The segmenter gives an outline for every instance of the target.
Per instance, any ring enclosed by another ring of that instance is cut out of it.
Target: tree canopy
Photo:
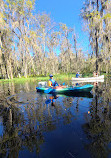
[[[111,2],[108,0],[96,0],[98,1],[90,0],[86,0],[81,11],[81,16],[84,22],[85,30],[87,30],[89,34],[89,41],[91,48],[92,52],[84,52],[80,46],[78,48],[78,42],[77,33],[73,28],[69,28],[66,24],[60,23],[55,23],[51,18],[49,14],[44,13],[40,13],[34,14],[33,9],[34,11],[35,1],[33,0],[4,0],[0,2],[0,57],[0,78],[11,78],[25,76],[23,77],[42,75],[46,75],[50,73],[56,74],[59,73],[73,73],[77,71],[86,72],[93,72],[96,68],[96,62],[98,62],[98,71],[103,71],[107,73],[111,72],[110,71],[111,63],[110,57],[111,59],[111,12],[110,14],[111,6]]]

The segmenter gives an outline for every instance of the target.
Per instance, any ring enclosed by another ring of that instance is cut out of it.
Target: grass
[[[25,77],[21,78],[7,79],[0,79],[0,82],[20,82],[33,81],[48,81],[49,80],[49,76],[44,77],[36,76],[38,77],[33,77],[23,78]],[[58,75],[54,75],[54,79],[57,80],[69,80],[76,75],[72,74],[56,74]]]
[[[33,77],[23,78],[25,77],[20,78],[8,79],[0,79],[0,83],[5,82],[22,82],[22,83],[27,81],[31,82],[30,81],[32,82],[33,80],[33,82],[38,81],[48,81],[49,80],[49,76],[44,77],[38,76],[37,77]],[[75,77],[76,74],[72,74],[71,73],[67,74],[58,74],[54,75],[54,79],[57,80],[71,80],[72,77]],[[91,73],[86,73],[81,75],[83,76],[81,77],[91,77],[94,75]],[[107,76],[105,75],[107,74],[103,73],[100,75],[104,75]]]
[[[82,77],[93,77],[93,73],[91,72],[87,73],[82,74]],[[110,76],[110,74],[106,75],[106,73],[102,73],[99,75],[104,75],[105,77]]]
[[[44,81],[48,80],[48,77],[29,77],[27,78],[21,78],[7,79],[0,79],[0,83],[3,82],[23,82],[30,81],[28,82],[32,81],[30,82],[35,81]]]

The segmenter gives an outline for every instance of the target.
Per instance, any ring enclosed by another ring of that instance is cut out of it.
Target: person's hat
[[[51,74],[48,76],[53,77],[53,75]]]

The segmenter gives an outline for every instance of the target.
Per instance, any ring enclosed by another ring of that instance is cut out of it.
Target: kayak
[[[89,84],[82,86],[69,87],[63,88],[59,87],[56,89],[54,89],[52,88],[49,93],[50,93],[50,94],[55,92],[55,93],[59,94],[72,93],[84,93],[85,92],[86,93],[91,91],[94,86]],[[45,93],[43,92],[47,90],[50,88],[40,87],[36,87],[37,92],[42,92]]]
[[[91,79],[93,80],[77,80],[79,81],[75,80],[72,80],[72,84],[79,83],[86,83],[86,82],[88,83],[91,82],[89,83],[94,82],[92,83],[98,82],[96,83],[100,82],[104,82],[104,79],[99,80],[101,79],[97,80]]]
[[[75,81],[92,81],[90,82],[95,81],[104,80],[104,75],[102,75],[97,77],[93,77],[81,78],[76,78],[72,77],[72,80]]]

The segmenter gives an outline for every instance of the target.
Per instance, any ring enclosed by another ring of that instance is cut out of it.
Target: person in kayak
[[[51,73],[49,76],[50,78],[48,82],[48,86],[51,87],[55,87],[60,85],[53,79],[53,75]]]
[[[93,77],[96,77],[96,72],[94,70],[93,75]]]
[[[79,72],[76,73],[76,78],[79,78],[80,76]]]
[[[99,72],[95,72],[94,70],[93,75],[93,77],[98,77],[99,76]]]

